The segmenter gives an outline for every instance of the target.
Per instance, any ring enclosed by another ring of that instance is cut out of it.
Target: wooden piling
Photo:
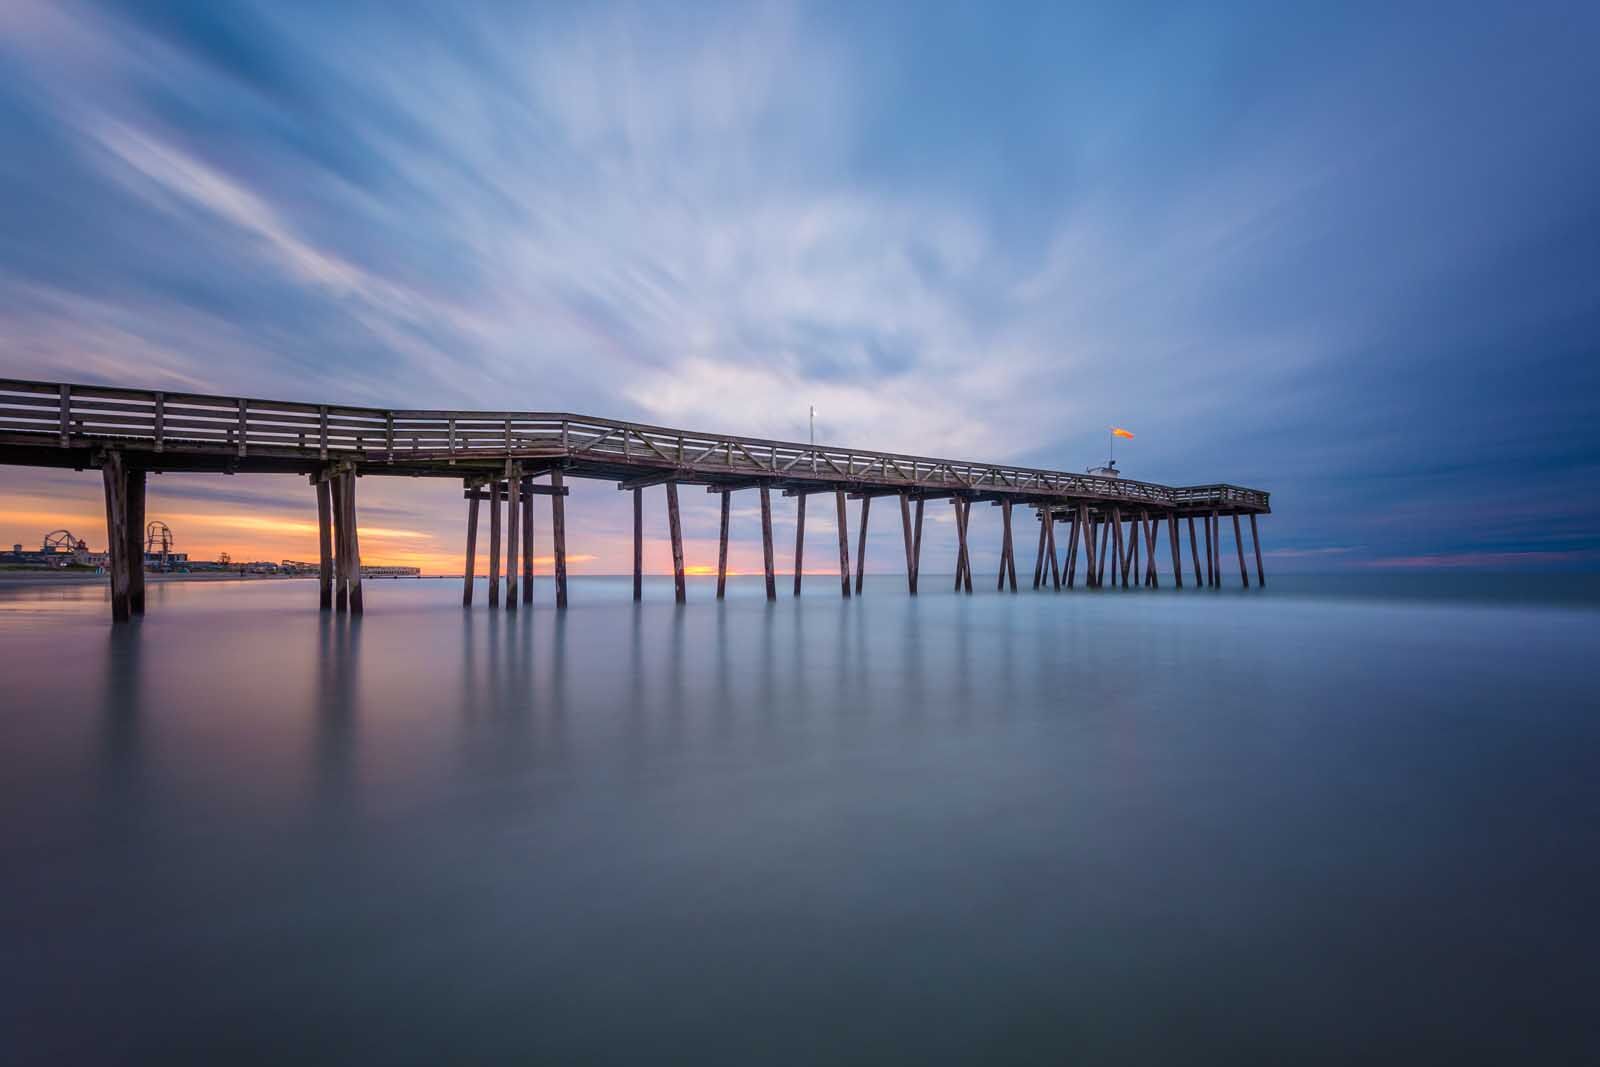
[[[121,451],[112,450],[107,453],[102,464],[102,472],[107,520],[107,535],[112,613],[114,622],[128,622],[131,616],[129,596],[128,530],[126,500],[127,484],[124,460]]]
[[[364,614],[364,607],[361,574],[356,497],[357,475],[353,468],[344,475],[345,483],[343,495],[344,521],[341,526],[346,544],[349,592],[349,611],[352,616]]]
[[[642,487],[634,487],[632,491],[633,517],[633,601],[642,601],[642,552],[643,530],[642,507]]]
[[[1159,580],[1157,562],[1157,546],[1161,517],[1159,513],[1152,518],[1147,512],[1141,512],[1141,522],[1145,529],[1146,559],[1146,575],[1145,584],[1152,588],[1159,588]]]
[[[1017,583],[1012,525],[1012,500],[1008,497],[1001,500],[1002,524],[1002,562],[999,588],[1003,589],[1005,582],[1009,579],[1010,591],[1017,592],[1018,587]]]
[[[567,588],[567,574],[563,477],[561,470],[551,470],[552,528],[555,582],[556,586],[556,604],[559,609],[565,609],[568,603]]]
[[[1170,511],[1167,515],[1167,526],[1169,537],[1169,553],[1173,568],[1175,588],[1183,588],[1183,570],[1179,537],[1179,521],[1177,513]]]
[[[724,598],[726,585],[731,496],[730,491],[724,490],[720,494],[720,515],[718,572],[716,598],[720,600]]]
[[[1075,584],[1079,551],[1079,541],[1086,537],[1087,517],[1087,507],[1081,501],[1075,510],[1068,540],[1066,567],[1066,588],[1071,589],[1075,588]]]
[[[758,488],[760,504],[763,544],[764,579],[766,599],[770,601],[776,600],[775,570],[770,487],[765,481]]]
[[[515,464],[507,462],[507,542],[505,568],[505,611],[515,614],[518,605],[519,539],[522,506],[520,468]]]
[[[1111,542],[1110,519],[1103,510],[1101,515],[1097,522],[1098,557],[1094,562],[1095,566],[1095,586],[1100,589],[1106,585],[1106,564]]]
[[[522,603],[531,605],[533,600],[534,544],[534,514],[532,484],[531,477],[524,476],[522,480],[522,561]]]
[[[850,577],[850,565],[848,549],[848,537],[846,495],[844,489],[835,489],[836,505],[836,517],[842,597],[847,599],[851,596]]]
[[[1045,558],[1044,554],[1047,536],[1045,525],[1049,508],[1038,509],[1039,528],[1035,567],[1033,574],[1032,588],[1037,591],[1042,585],[1045,572]]]
[[[1194,574],[1194,581],[1196,588],[1202,587],[1202,573],[1200,565],[1198,545],[1193,514],[1187,517],[1187,522]]]
[[[1058,592],[1061,588],[1061,575],[1054,528],[1055,524],[1053,507],[1047,507],[1045,515],[1047,551],[1049,555],[1049,566],[1053,590]]]
[[[467,482],[469,488],[464,582],[462,602],[464,608],[471,608],[475,582],[475,568],[476,546],[479,522],[480,494],[472,489],[471,483]],[[326,483],[319,483],[319,490],[325,487]]]
[[[1222,588],[1221,539],[1220,512],[1215,510],[1211,513],[1213,564],[1214,585],[1218,588]]]
[[[325,474],[315,475],[313,483],[317,501],[319,544],[319,609],[325,611],[332,610],[333,588],[332,537],[332,521],[330,492]]]
[[[1249,517],[1252,541],[1258,576],[1258,585],[1264,588],[1265,582],[1263,565],[1258,533],[1256,513],[1252,512]]]
[[[797,496],[796,534],[793,574],[793,596],[797,597],[801,595],[802,586],[804,537],[805,516],[807,496],[804,492]]]
[[[675,602],[681,604],[686,603],[686,585],[682,536],[678,496],[676,483],[669,481],[665,485],[674,576],[674,588]]]
[[[343,533],[346,520],[344,509],[344,486],[342,473],[336,471],[328,475],[333,518],[335,609],[337,613],[347,613],[349,588],[347,558],[347,547]]]
[[[920,576],[920,552],[922,541],[922,537],[924,513],[924,500],[919,496],[916,501],[913,536],[913,547],[911,581],[911,591],[913,595],[917,594]]]
[[[1212,527],[1210,514],[1206,514],[1201,516],[1205,534],[1206,570],[1206,587],[1210,588],[1215,586],[1214,557],[1212,539]]]
[[[1232,522],[1234,534],[1242,587],[1248,589],[1250,585],[1246,568],[1239,517],[1236,511],[1232,516]]]
[[[872,497],[864,494],[861,501],[860,518],[856,564],[855,592],[859,597],[863,590],[865,551],[867,540],[869,511]]]
[[[500,603],[501,529],[501,491],[498,481],[491,481],[488,486],[490,514],[490,540],[489,551],[490,555],[488,585],[488,604],[490,608],[498,608]]]
[[[145,611],[145,574],[144,570],[146,471],[140,467],[130,465],[125,468],[127,550],[129,562],[129,610],[131,616],[142,616]]]
[[[915,563],[913,555],[913,536],[912,532],[909,495],[903,492],[899,494],[900,511],[902,526],[908,595],[916,596],[915,581]]]
[[[958,550],[957,571],[955,588],[957,592],[965,591],[969,595],[972,591],[972,571],[969,546],[967,536],[971,502],[958,497],[953,497],[952,501],[955,506],[958,538]]]

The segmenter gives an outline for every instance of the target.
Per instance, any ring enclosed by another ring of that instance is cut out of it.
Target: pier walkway
[[[557,606],[567,604],[565,501],[568,477],[602,479],[634,493],[634,597],[640,596],[643,533],[642,488],[665,485],[677,600],[686,598],[677,486],[700,485],[721,497],[718,598],[725,590],[731,493],[753,489],[760,494],[766,595],[776,597],[770,497],[775,490],[797,502],[794,593],[800,593],[806,499],[814,493],[834,494],[842,597],[853,593],[846,500],[860,500],[853,592],[861,593],[870,503],[878,497],[898,497],[909,593],[917,593],[926,502],[951,500],[957,528],[956,590],[973,589],[967,535],[972,503],[994,504],[1003,524],[999,588],[1018,589],[1012,509],[1032,508],[1038,523],[1033,588],[1075,588],[1081,567],[1085,588],[1161,584],[1158,550],[1165,539],[1170,580],[1185,585],[1180,523],[1186,522],[1195,587],[1222,585],[1222,519],[1231,519],[1241,583],[1250,585],[1240,519],[1248,520],[1258,584],[1265,584],[1256,517],[1271,512],[1268,492],[1221,483],[1178,487],[1089,474],[688,431],[565,413],[381,409],[0,378],[0,464],[101,470],[105,489],[113,616],[119,622],[144,611],[142,555],[146,474],[155,471],[304,474],[315,488],[320,540],[320,598],[323,609],[363,612],[356,497],[358,477],[438,477],[462,480],[467,510],[463,604],[471,606],[481,509],[489,510],[489,603],[512,611],[532,599],[534,496],[550,497]]]

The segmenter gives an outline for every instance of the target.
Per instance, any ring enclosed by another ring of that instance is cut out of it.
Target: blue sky
[[[1439,565],[1587,569],[1599,565],[1600,383],[1600,92],[1592,55],[1600,18],[1595,5],[648,5],[130,4],[13,0],[0,7],[0,374],[395,406],[557,409],[803,440],[809,402],[828,442],[1080,469],[1102,457],[1107,424],[1136,430],[1120,457],[1129,475],[1177,484],[1226,480],[1275,493],[1263,536],[1276,569]],[[152,512],[181,516],[192,547],[314,552],[304,486],[282,479],[166,478],[153,488]],[[460,551],[460,498],[448,487],[364,480],[365,521],[396,536],[368,538],[369,557],[443,559]],[[0,471],[0,541],[32,542],[55,525],[91,524],[99,504],[90,474]],[[608,485],[575,495],[573,546],[596,571],[625,567],[626,501]],[[693,562],[714,536],[714,511],[697,498],[688,521]],[[897,568],[898,531],[881,519],[869,563]],[[824,562],[828,517],[807,521]],[[269,545],[243,515],[278,524]]]

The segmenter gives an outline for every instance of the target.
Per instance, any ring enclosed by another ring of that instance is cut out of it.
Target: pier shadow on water
[[[0,590],[6,700],[0,723],[0,937],[8,948],[0,1020],[16,1062],[513,1060],[555,1062],[1170,1062],[1516,1055],[1593,1043],[1597,1035],[1578,993],[1595,979],[1588,909],[1600,886],[1590,869],[1600,832],[1593,603],[1378,594],[1288,580],[1246,596],[1197,590],[957,596],[929,574],[916,600],[887,577],[845,602],[828,585],[768,604],[757,581],[735,580],[725,603],[694,581],[685,607],[658,581],[635,606],[626,579],[578,579],[564,614],[541,579],[532,612],[462,611],[455,582],[370,583],[364,619],[318,614],[309,582],[152,586],[144,620],[110,628],[100,588]]]

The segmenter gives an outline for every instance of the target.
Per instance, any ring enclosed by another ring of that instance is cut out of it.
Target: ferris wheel
[[[159,520],[154,520],[146,524],[144,550],[146,556],[159,555],[161,569],[166,570],[170,565],[170,558],[174,541],[172,532],[166,523]]]

